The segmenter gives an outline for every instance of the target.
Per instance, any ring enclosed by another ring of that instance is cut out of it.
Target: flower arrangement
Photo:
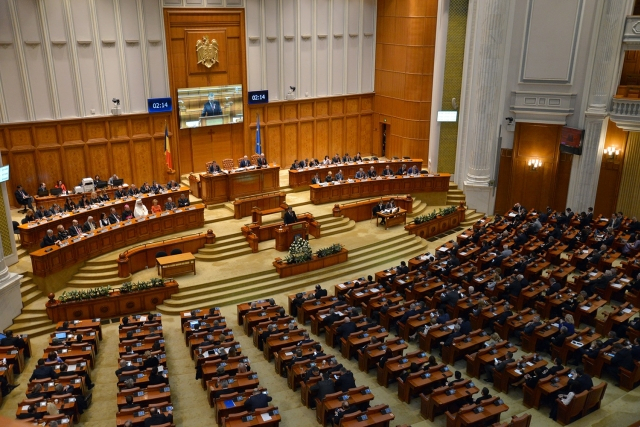
[[[338,253],[342,250],[342,245],[337,243],[336,243],[326,248],[319,249],[316,253],[317,257],[320,258],[328,256],[333,254]]]
[[[445,216],[453,213],[457,210],[457,206],[450,206],[443,209],[442,208],[437,211],[434,209],[432,213],[427,214],[418,216],[419,217],[414,218],[414,224],[419,224],[430,221],[434,219],[438,216]]]
[[[109,296],[112,290],[111,286],[104,286],[83,290],[64,291],[58,299],[61,303],[78,301],[82,301]],[[129,282],[123,283],[119,289],[121,293],[127,293],[165,286],[165,280],[161,278],[153,278],[149,281],[139,281],[135,283]]]
[[[301,263],[308,261],[312,259],[312,250],[309,244],[308,240],[296,237],[294,241],[290,246],[288,255],[285,258],[285,262],[289,264]]]

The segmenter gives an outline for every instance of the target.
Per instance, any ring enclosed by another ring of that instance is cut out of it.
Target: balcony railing
[[[620,128],[631,131],[640,131],[640,99],[620,98],[613,97],[611,102],[610,115],[611,120],[617,124]]]

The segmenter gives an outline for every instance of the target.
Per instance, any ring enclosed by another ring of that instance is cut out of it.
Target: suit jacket
[[[335,389],[333,381],[329,379],[320,381],[311,387],[310,391],[316,393],[316,397],[321,401],[328,394],[334,393]]]
[[[42,241],[40,246],[42,248],[55,245],[56,240],[56,236],[55,235],[51,236],[45,235],[45,236]]]
[[[257,165],[260,166],[267,166],[268,164],[268,162],[266,158],[258,157],[257,160]]]
[[[116,190],[114,194],[114,197],[117,198],[122,198],[128,195],[126,190],[119,191],[121,190]]]
[[[326,326],[330,326],[336,321],[337,321],[341,319],[341,316],[335,313],[333,314],[328,315],[324,318],[322,323]]]
[[[391,169],[387,169],[385,168],[382,172],[382,176],[389,176],[394,175],[393,171]]]
[[[342,173],[336,173],[334,177],[334,181],[342,181],[344,178]]]
[[[631,350],[627,348],[623,348],[616,352],[611,361],[611,366],[616,367],[621,367],[630,371],[633,371],[635,366],[632,356]]]
[[[115,371],[116,376],[120,377],[122,374],[128,372],[137,370],[139,369],[135,366],[131,365],[132,366],[126,366]]]
[[[471,333],[472,331],[472,327],[470,321],[466,320],[462,322],[462,323],[460,326],[460,330],[461,334],[466,335]]]
[[[286,211],[284,215],[284,221],[285,225],[297,222],[298,221],[295,212],[291,211],[292,212]]]
[[[339,338],[343,338],[347,339],[351,333],[352,333],[356,332],[357,328],[356,323],[352,321],[341,324],[336,330],[336,337]]]
[[[219,165],[213,165],[213,164],[209,166],[208,171],[209,173],[220,172],[221,172],[221,169]]]
[[[91,226],[89,222],[87,220],[83,226],[82,228],[83,232],[87,232],[91,231]],[[99,224],[98,223],[94,223],[94,228],[97,229],[99,228]]]
[[[239,163],[239,167],[247,167],[251,166],[251,162],[250,159],[242,159]]]
[[[161,425],[166,423],[170,423],[174,420],[172,414],[165,415],[162,413],[158,413],[154,415],[153,415],[146,419],[145,418],[144,427],[148,427],[156,425]]]
[[[455,331],[451,333],[444,342],[444,346],[451,346],[453,343],[454,339],[463,335],[461,332],[462,331]]]
[[[541,322],[532,322],[532,323],[524,327],[523,333],[530,336],[531,335],[532,335],[535,330],[536,327],[541,325],[543,323]]]
[[[36,210],[34,213],[34,215],[36,219],[42,219],[51,216],[51,213],[47,210],[46,209],[42,211]]]
[[[357,171],[355,175],[356,180],[357,179],[361,179],[366,177],[366,172],[362,171]]]
[[[40,366],[35,369],[30,378],[29,381],[33,381],[35,379],[41,379],[50,378],[54,379],[58,378],[58,376],[55,372],[52,366]]]
[[[315,299],[319,299],[323,297],[328,295],[328,293],[326,289],[320,289],[316,291],[314,295]]]
[[[591,389],[593,386],[593,382],[590,376],[586,374],[584,374],[575,379],[570,379],[567,384],[569,385],[570,390],[574,391],[577,395],[583,391]]]
[[[510,363],[514,363],[512,362],[516,361],[512,358],[508,359],[504,359],[506,360],[501,361],[496,365],[495,366],[495,371],[501,372],[505,370],[506,366]]]
[[[167,378],[163,377],[164,376],[156,374],[151,374],[149,377],[149,384],[152,385],[163,384],[167,384],[168,382]]]
[[[57,239],[60,240],[64,240],[68,238],[70,233],[65,230],[62,231],[58,232]]]
[[[16,190],[14,194],[19,204],[24,205],[29,204],[30,202],[30,197],[26,191],[22,190]]]
[[[172,210],[176,208],[176,206],[174,202],[166,202],[165,205],[165,210]]]
[[[249,412],[255,411],[256,409],[265,408],[269,406],[269,402],[272,401],[272,397],[268,395],[260,393],[260,394],[253,395],[246,400],[244,404],[245,409]]]
[[[82,232],[82,227],[80,226],[75,226],[77,227],[71,226],[68,231],[69,231],[69,235],[73,237],[80,235]]]
[[[110,214],[108,218],[110,223],[110,224],[114,224],[120,221],[120,217],[116,214]]]
[[[188,198],[182,199],[183,198],[179,198],[178,201],[178,205],[181,207],[185,207],[190,205],[190,202]]]
[[[336,391],[346,392],[350,389],[356,387],[356,383],[352,372],[348,371],[337,379],[335,383],[335,387]]]
[[[201,116],[205,117],[209,116],[222,115],[222,110],[220,104],[221,103],[217,100],[212,101],[208,101],[204,104]]]
[[[373,178],[377,177],[377,172],[374,170],[369,170],[367,173],[367,174],[369,178]]]
[[[396,174],[398,175],[402,175],[407,174],[407,169],[401,167],[397,172]]]

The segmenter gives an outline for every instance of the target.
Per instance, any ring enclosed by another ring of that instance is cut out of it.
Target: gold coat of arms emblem
[[[196,44],[196,48],[197,56],[198,61],[197,64],[204,64],[207,68],[211,68],[215,64],[219,62],[218,57],[218,45],[217,41],[213,38],[210,42],[207,36],[203,36],[202,40],[198,40]]]

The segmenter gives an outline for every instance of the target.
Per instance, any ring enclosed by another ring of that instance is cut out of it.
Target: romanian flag
[[[172,159],[171,154],[169,137],[167,124],[165,122],[165,151],[164,149],[165,155],[165,161],[168,168],[168,169],[173,170],[172,163]]]
[[[261,140],[260,129],[260,124],[259,113],[257,116],[256,141],[256,146],[255,148],[256,154],[262,154]]]

